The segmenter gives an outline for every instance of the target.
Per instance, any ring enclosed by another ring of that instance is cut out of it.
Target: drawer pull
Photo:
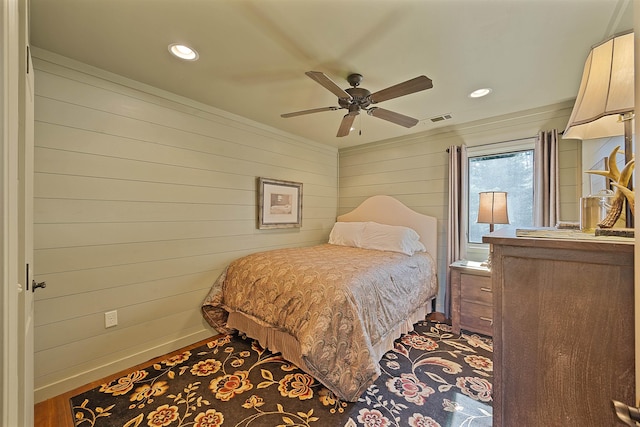
[[[491,325],[493,325],[493,319],[491,318],[481,316],[480,319],[484,321],[490,322]]]
[[[492,292],[492,289],[490,288],[484,287],[480,287],[480,290],[486,292]]]

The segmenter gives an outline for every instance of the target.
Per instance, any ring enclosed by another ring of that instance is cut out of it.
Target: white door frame
[[[19,341],[20,329],[18,296],[23,289],[18,280],[22,271],[19,238],[19,172],[20,104],[19,99],[20,71],[21,31],[25,31],[20,21],[19,6],[26,6],[26,0],[3,0],[0,4],[0,171],[0,226],[3,238],[0,250],[0,271],[2,275],[2,289],[0,293],[0,339],[3,349],[0,359],[0,424],[4,426],[20,426],[25,423],[25,415],[34,408],[27,408],[23,398],[16,391],[20,389],[20,358]]]
[[[18,295],[19,316],[18,321],[18,373],[19,387],[17,391],[18,397],[18,420],[20,426],[30,427],[34,425],[34,282],[35,269],[33,255],[33,223],[34,143],[34,116],[35,84],[33,64],[30,53],[28,34],[29,30],[28,1],[18,0],[20,21],[19,66],[20,81],[18,94],[20,122],[19,128],[18,171],[19,184],[18,193],[18,247],[18,281],[25,287]]]
[[[18,280],[25,288],[18,296],[19,317],[18,324],[19,364],[18,368],[19,384],[19,425],[29,427],[34,425],[34,282],[33,278],[36,272],[33,255],[34,201],[34,118],[35,84],[33,64],[30,52],[28,35],[29,31],[28,1],[18,0],[20,4],[20,16],[21,28],[19,68],[20,80],[18,101],[20,105],[19,148],[19,201],[18,212],[19,226],[18,230],[19,260]]]

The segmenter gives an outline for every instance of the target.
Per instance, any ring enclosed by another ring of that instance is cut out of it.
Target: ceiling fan
[[[286,118],[319,112],[347,109],[348,113],[343,118],[336,136],[341,137],[348,135],[355,118],[363,109],[369,115],[409,128],[414,126],[418,123],[417,119],[371,105],[384,101],[428,89],[433,87],[432,80],[423,75],[373,93],[366,89],[358,87],[363,79],[363,75],[355,73],[348,76],[347,81],[352,87],[343,90],[327,76],[323,72],[309,71],[304,73],[337,96],[339,106],[324,107],[283,114],[280,116]]]

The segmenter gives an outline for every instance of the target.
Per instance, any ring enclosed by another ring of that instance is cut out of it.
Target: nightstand
[[[461,329],[493,336],[493,300],[491,272],[487,267],[478,262],[460,260],[451,264],[451,304],[452,328],[454,333],[460,333]]]

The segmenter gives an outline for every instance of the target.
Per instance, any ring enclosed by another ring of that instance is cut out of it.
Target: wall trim
[[[173,340],[158,344],[139,352],[133,353],[113,361],[79,373],[57,381],[52,382],[34,389],[35,403],[40,402],[59,395],[68,392],[97,380],[113,375],[137,365],[209,338],[214,338],[211,330],[204,329],[189,334]]]
[[[570,100],[564,102],[494,117],[487,119],[434,129],[402,137],[339,149],[340,154],[348,154],[380,148],[384,149],[391,145],[422,143],[426,140],[451,134],[452,137],[463,138],[472,134],[476,139],[479,134],[490,132],[498,128],[502,130],[507,127],[517,126],[529,122],[537,122],[542,118],[552,119],[562,115],[570,116],[575,100]],[[525,135],[520,132],[517,136],[508,135],[506,140],[534,137],[534,134]],[[478,145],[485,141],[477,141]],[[491,138],[496,134],[492,133]],[[495,142],[491,140],[487,142]]]
[[[84,74],[103,80],[116,86],[109,86],[108,89],[123,95],[140,99],[140,92],[147,96],[152,95],[161,106],[170,103],[169,108],[193,114],[195,109],[197,115],[219,123],[232,124],[245,130],[250,129],[258,130],[262,134],[271,134],[281,141],[285,139],[292,143],[301,143],[319,150],[332,153],[337,152],[338,148],[320,143],[285,132],[249,119],[173,93],[128,78],[63,56],[37,47],[31,46],[34,61],[40,61],[41,65],[35,62],[36,68],[46,67],[46,63],[61,67],[72,72]]]

